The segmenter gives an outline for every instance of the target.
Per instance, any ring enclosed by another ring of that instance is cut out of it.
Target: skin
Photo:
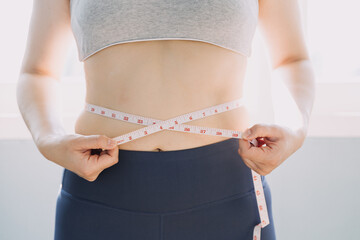
[[[108,145],[112,138],[145,126],[119,121],[82,111],[76,121],[74,134],[66,133],[61,120],[58,89],[67,49],[73,38],[70,26],[69,0],[50,1],[34,0],[33,12],[28,35],[27,44],[17,88],[17,99],[20,111],[39,151],[49,160],[76,173],[88,181],[94,181],[102,171],[118,162],[118,148],[141,151],[167,151],[191,148],[226,140],[224,137],[193,134],[165,130],[118,146],[114,143]],[[111,46],[93,55],[83,63],[86,77],[86,102],[122,111],[163,120],[242,97],[247,58],[240,54],[205,42],[175,40],[164,40],[128,43]],[[251,130],[251,135],[239,140],[239,153],[246,165],[261,175],[267,175],[303,145],[306,135],[314,98],[314,75],[301,28],[298,4],[296,0],[259,0],[259,27],[269,51],[272,70],[286,86],[295,102],[302,121],[301,126],[293,128],[279,122],[272,124],[256,124],[249,127],[249,116],[246,108],[244,107],[190,122],[187,124],[244,131]],[[105,149],[98,155],[91,155],[90,149]],[[286,113],[280,105],[274,107],[276,113]],[[255,137],[260,144],[256,146],[249,143]]]

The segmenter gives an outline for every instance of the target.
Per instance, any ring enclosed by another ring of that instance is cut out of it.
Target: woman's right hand
[[[50,135],[43,138],[36,144],[39,150],[44,157],[53,162],[75,173],[79,176],[91,182],[96,180],[99,174],[105,169],[117,163],[118,161],[118,149],[116,141],[104,135],[92,135],[70,134],[65,135]],[[98,154],[92,154],[92,149],[104,149]]]

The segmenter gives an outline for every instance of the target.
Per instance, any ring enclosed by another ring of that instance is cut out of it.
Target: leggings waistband
[[[90,182],[80,177],[71,171],[64,169],[62,185],[62,189],[75,197],[117,208],[137,212],[162,213],[185,210],[237,195],[242,196],[253,191],[254,187],[250,168],[246,166],[238,153],[239,139],[230,138],[222,141],[194,148],[161,152],[147,151],[140,151],[119,149],[119,162],[111,167],[103,170],[95,181]],[[267,181],[262,176],[264,187]]]

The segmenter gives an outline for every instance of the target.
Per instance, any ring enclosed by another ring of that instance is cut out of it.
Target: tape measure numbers
[[[147,126],[114,138],[112,139],[116,140],[118,145],[164,130],[169,130],[178,131],[201,134],[237,138],[242,138],[242,132],[240,131],[214,128],[188,125],[182,123],[184,123],[220,113],[241,107],[243,103],[242,97],[235,100],[196,111],[192,112],[166,120],[160,120],[137,115],[122,112],[88,103],[85,103],[85,110],[99,115],[119,120],[143,125]],[[253,240],[260,240],[261,228],[263,228],[269,224],[269,220],[265,197],[261,177],[259,174],[252,170],[251,169],[255,194],[257,202],[258,210],[261,222],[254,227],[253,236]],[[255,146],[257,146],[257,142],[255,139],[250,142]]]

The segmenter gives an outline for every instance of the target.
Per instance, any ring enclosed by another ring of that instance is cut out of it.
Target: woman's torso
[[[125,43],[112,46],[99,51],[84,62],[84,66],[86,81],[86,102],[120,111],[157,119],[164,120],[187,113],[234,100],[243,96],[243,83],[247,62],[247,57],[224,48],[203,42],[184,40],[158,40],[149,41]],[[121,149],[148,151],[162,151],[177,150],[197,147],[225,140],[225,137],[205,135],[166,130],[164,130],[117,146]],[[143,125],[134,124],[105,117],[83,110],[77,118],[74,132],[85,135],[103,134],[109,137],[119,136],[143,127]],[[232,110],[186,123],[190,125],[229,129],[242,131],[249,126],[249,116],[245,106]]]

